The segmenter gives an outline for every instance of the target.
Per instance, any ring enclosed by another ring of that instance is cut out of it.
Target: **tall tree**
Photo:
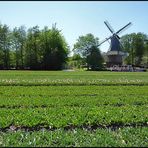
[[[25,26],[21,26],[21,28],[20,26],[18,30],[19,32],[20,37],[19,35],[20,49],[20,58],[21,64],[20,68],[23,69],[24,69],[25,64],[24,66],[24,61],[25,47],[26,37],[26,33]]]
[[[128,56],[126,60],[128,64],[132,64],[138,66],[140,66],[142,61],[142,58],[144,54],[145,48],[145,44],[144,40],[148,39],[147,38],[147,36],[145,34],[141,33],[134,33],[126,35],[125,35],[121,37],[121,41],[125,51],[127,51],[129,54],[129,58]]]
[[[142,57],[144,53],[144,35],[141,33],[137,33],[136,37],[135,35],[134,38],[133,43],[133,47],[135,50],[135,57],[136,55],[135,60],[135,65],[140,66],[141,65]]]
[[[127,64],[132,64],[133,65],[134,64],[135,52],[133,48],[133,39],[136,34],[134,33],[130,34],[127,34],[121,37],[121,42],[123,46],[123,50],[129,53],[129,55],[125,60]]]
[[[38,59],[38,51],[40,47],[39,48],[40,44],[39,46],[40,35],[40,31],[38,26],[35,26],[29,29],[28,30],[27,38],[26,42],[26,46],[25,55],[26,66],[31,68],[32,69],[39,69],[39,64],[40,66]]]
[[[100,51],[97,45],[98,45],[99,41],[100,40],[96,37],[93,37],[95,36],[91,34],[87,34],[84,36],[80,36],[77,41],[74,45],[74,50],[73,48],[74,53],[79,53],[82,57],[83,58],[84,58],[87,65],[88,70],[89,68],[89,66],[92,70],[96,70],[102,67],[103,62],[102,58],[103,59],[100,53]]]
[[[10,44],[11,46],[10,37],[10,31],[8,26],[6,25],[0,25],[0,50],[1,66],[0,64],[1,69],[9,69],[10,67]]]
[[[56,27],[57,26],[53,26],[52,29],[48,29],[46,26],[42,31],[42,44],[41,48],[42,48],[44,52],[43,53],[43,65],[44,69],[58,70],[62,69],[63,65],[66,61],[69,50],[68,44],[66,43],[65,39],[60,32]]]
[[[92,70],[101,70],[103,68],[103,64],[102,64],[104,60],[99,49],[95,46],[92,46],[90,49],[90,54],[88,55],[86,60],[89,66]]]
[[[14,52],[15,50],[15,54],[16,58],[15,57],[16,63],[16,69],[23,69],[24,67],[24,52],[25,48],[26,34],[25,28],[26,27],[22,26],[18,28],[15,27],[13,30],[12,35],[11,41],[12,39],[12,48]]]
[[[4,67],[4,55],[3,42],[4,42],[2,37],[3,31],[3,27],[1,23],[0,26],[0,69],[3,69]]]

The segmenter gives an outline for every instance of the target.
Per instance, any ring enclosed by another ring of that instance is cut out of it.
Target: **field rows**
[[[41,125],[53,127],[65,127],[71,125],[75,126],[90,125],[101,125],[105,126],[113,124],[121,124],[125,125],[129,124],[147,124],[148,120],[148,91],[147,93],[148,86],[138,86],[140,87],[133,86],[129,88],[128,86],[124,86],[120,87],[116,86],[78,86],[80,87],[72,86],[66,87],[60,86],[28,87],[24,87],[20,86],[18,92],[18,87],[0,87],[1,98],[0,99],[1,102],[0,107],[0,128],[4,128],[11,125],[20,126],[32,126]]]
[[[148,146],[148,90],[148,73],[140,73],[99,72],[77,72],[31,71],[1,71],[0,74],[0,146]]]

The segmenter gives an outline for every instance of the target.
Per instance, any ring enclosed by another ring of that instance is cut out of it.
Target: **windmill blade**
[[[120,38],[116,33],[116,37],[120,40]]]
[[[130,22],[122,28],[115,33],[118,34],[122,32],[131,26],[133,24]]]
[[[111,36],[107,38],[97,45],[99,46],[111,38]]]
[[[114,30],[111,26],[108,21],[104,21],[105,24],[112,34],[114,34],[115,31]]]

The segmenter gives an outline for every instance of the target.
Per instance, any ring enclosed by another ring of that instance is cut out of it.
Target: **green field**
[[[131,146],[135,146],[139,147],[144,146],[148,147],[148,72],[102,72],[80,71],[73,71],[75,72],[66,71],[0,71],[0,146],[77,146],[118,146],[122,147]]]

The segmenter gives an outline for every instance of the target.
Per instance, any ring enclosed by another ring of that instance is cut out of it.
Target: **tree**
[[[95,39],[94,35],[90,34],[86,34],[85,36],[80,36],[77,41],[74,45],[74,50],[73,48],[74,53],[80,54],[81,57],[85,59],[85,63],[87,64],[87,69],[89,69],[89,67],[93,70],[101,69],[103,63],[103,59],[101,55],[100,51],[97,45],[99,44],[99,39],[96,37]]]
[[[11,39],[12,41],[12,49],[13,51],[11,52],[15,51],[15,59],[16,63],[15,65],[16,69],[23,69],[24,67],[24,52],[25,48],[26,34],[25,28],[26,27],[22,26],[18,28],[15,27],[13,30]]]
[[[103,61],[104,61],[100,51],[96,46],[92,46],[90,49],[90,54],[88,55],[86,60],[89,66],[92,70],[101,70],[103,67],[103,63],[102,65]]]
[[[147,38],[147,36],[145,34],[141,33],[133,33],[131,34],[125,35],[121,37],[121,42],[125,51],[126,51],[130,54],[129,55],[126,59],[127,64],[131,64],[133,65],[140,66],[142,61],[142,57],[144,56],[145,46],[144,40],[148,39]]]
[[[129,34],[131,35],[128,34],[121,37],[121,43],[123,46],[123,50],[129,53],[129,55],[125,60],[127,64],[132,64],[133,66],[133,60],[134,56],[132,44],[133,40],[133,36],[136,34]]]
[[[10,67],[10,44],[11,46],[10,37],[10,31],[8,26],[6,25],[1,25],[0,23],[0,60],[1,58],[0,67],[2,69],[9,69]]]
[[[24,66],[24,61],[25,47],[26,37],[26,33],[25,26],[21,26],[18,30],[19,32],[20,37],[19,35],[20,49],[20,59],[21,63],[20,66],[21,64],[20,68],[23,69],[24,69],[25,64]]]
[[[148,36],[147,36],[144,43],[145,43],[144,46],[145,46],[144,50],[145,48],[143,57],[142,59],[142,62],[143,66],[147,67],[148,69]]]
[[[48,29],[46,26],[42,31],[42,32],[41,43],[42,41],[41,47],[43,51],[43,67],[44,69],[53,70],[59,70],[63,68],[63,64],[66,63],[67,58],[68,58],[67,56],[69,52],[69,48],[67,43],[66,43],[65,39],[60,32],[56,27],[57,26],[53,26],[52,29]]]
[[[28,67],[30,67],[30,69],[40,69],[39,55],[37,54],[39,54],[40,44],[40,31],[38,26],[34,26],[34,27],[28,29],[28,31],[26,43],[25,58],[25,63],[27,64],[24,64]]]
[[[29,29],[28,31],[26,43],[25,62],[27,67],[29,67],[32,69],[36,69],[55,70],[59,70],[63,68],[63,64],[66,62],[69,49],[67,44],[64,38],[60,32],[56,27],[57,26],[53,26],[52,29],[48,29],[48,28],[46,25],[43,30],[40,31],[37,25],[34,27]]]

